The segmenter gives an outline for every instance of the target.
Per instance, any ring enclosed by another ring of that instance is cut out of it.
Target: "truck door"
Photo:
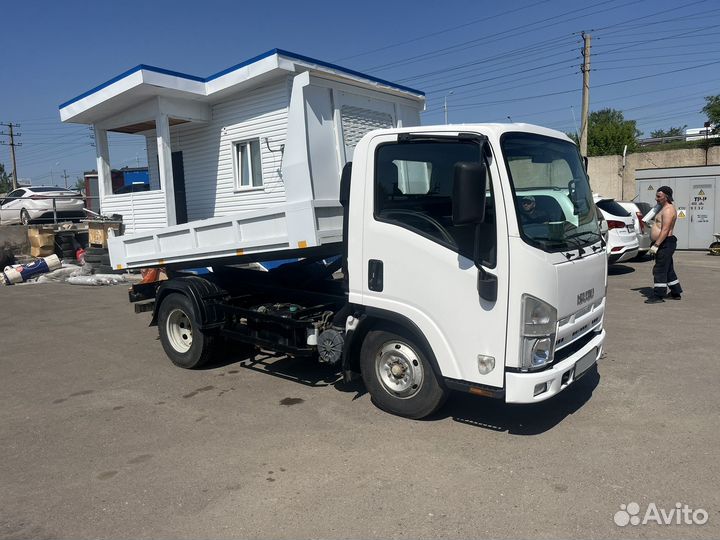
[[[496,162],[490,158],[485,221],[478,226],[480,236],[479,249],[483,267],[498,278],[498,297],[494,303],[481,299],[478,293],[478,270],[473,261],[475,225],[452,225],[452,201],[454,168],[457,162],[476,162],[483,159],[479,141],[452,137],[398,141],[397,135],[382,135],[370,140],[367,167],[372,182],[365,191],[365,205],[362,250],[363,263],[362,292],[363,304],[400,315],[424,333],[444,377],[501,387],[504,381],[504,353],[505,349],[508,293],[508,252],[505,214]],[[495,357],[495,369],[482,376],[478,369],[478,355]]]

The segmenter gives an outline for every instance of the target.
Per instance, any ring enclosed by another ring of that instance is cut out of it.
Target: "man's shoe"
[[[675,300],[681,300],[682,297],[681,294],[679,294],[671,293],[671,295],[669,297],[670,299]]]
[[[647,298],[644,303],[649,304],[664,303],[664,299],[660,297],[656,296],[652,296],[648,298]]]

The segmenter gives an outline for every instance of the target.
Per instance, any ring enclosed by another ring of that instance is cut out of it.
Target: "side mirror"
[[[481,223],[484,219],[485,207],[487,167],[485,162],[457,162],[454,171],[452,206],[452,219],[454,225],[475,224]]]

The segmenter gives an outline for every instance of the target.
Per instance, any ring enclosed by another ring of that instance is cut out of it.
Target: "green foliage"
[[[12,183],[10,175],[5,170],[4,164],[0,163],[0,193],[6,193],[12,190]]]
[[[651,138],[657,138],[676,137],[683,136],[687,125],[683,125],[685,126],[671,127],[666,130],[661,129],[651,132]]]
[[[720,95],[705,96],[706,104],[702,109],[702,112],[706,114],[713,127],[713,134],[720,134]]]
[[[85,187],[85,182],[84,178],[78,177],[72,189],[81,193],[84,193]]]
[[[635,120],[625,120],[622,111],[608,108],[590,113],[588,125],[588,156],[618,155],[623,153],[624,146],[627,145],[627,152],[634,152],[638,147],[637,139],[642,133],[637,129]]]
[[[705,149],[714,146],[720,146],[720,140],[718,139],[711,138],[706,141],[705,140],[685,141],[675,141],[659,144],[641,146],[636,149],[636,153],[645,153],[660,152],[672,150],[695,149]]]

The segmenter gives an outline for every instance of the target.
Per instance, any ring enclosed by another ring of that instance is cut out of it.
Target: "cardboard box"
[[[48,246],[31,246],[30,256],[34,257],[46,257],[54,254],[54,245]]]
[[[106,248],[107,246],[107,240],[109,235],[108,230],[113,229],[117,235],[120,233],[121,224],[120,222],[100,221],[88,221],[88,236],[89,244]]]
[[[28,238],[31,248],[50,248],[52,254],[54,247],[54,239],[55,235],[53,229],[30,227],[32,228],[28,228]]]

